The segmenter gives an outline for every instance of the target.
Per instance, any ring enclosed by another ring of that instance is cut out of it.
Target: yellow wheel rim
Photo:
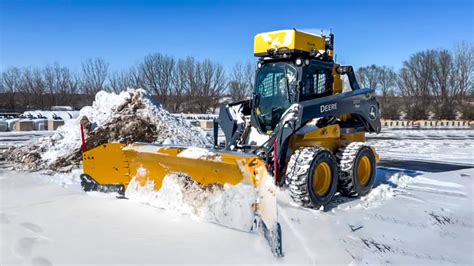
[[[318,164],[313,173],[313,189],[315,193],[319,196],[323,196],[326,195],[329,190],[331,182],[331,170],[330,165],[325,162],[321,162],[323,163]]]
[[[366,186],[368,183],[370,179],[371,173],[371,165],[370,160],[367,156],[363,156],[359,161],[357,171],[357,178],[359,182],[362,186]]]

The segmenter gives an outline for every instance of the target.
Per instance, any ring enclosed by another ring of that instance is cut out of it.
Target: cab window
[[[333,84],[332,69],[318,69],[311,71],[307,71],[305,75],[304,86],[303,90],[301,92],[301,100],[308,100],[325,96],[332,94],[332,82]]]

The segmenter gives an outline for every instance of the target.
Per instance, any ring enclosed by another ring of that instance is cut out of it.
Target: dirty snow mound
[[[82,108],[78,118],[67,121],[64,126],[60,127],[53,136],[41,139],[38,145],[33,146],[13,147],[7,153],[7,159],[22,164],[24,168],[33,169],[47,168],[69,170],[81,161],[81,140],[80,125],[83,125],[86,137],[86,144],[89,149],[109,142],[129,143],[136,142],[143,142],[161,144],[189,145],[203,147],[211,143],[204,131],[199,128],[192,126],[182,118],[174,116],[160,106],[144,89],[128,89],[118,94],[110,93],[103,91],[98,92],[92,105]]]
[[[179,213],[188,214],[196,218],[208,221],[238,230],[247,231],[251,230],[255,219],[254,212],[254,206],[257,196],[255,189],[250,185],[240,184],[236,186],[224,185],[212,185],[204,187],[193,181],[189,177],[179,174],[169,174],[164,179],[161,187],[159,191],[154,190],[155,185],[152,180],[147,180],[143,187],[135,177],[127,188],[126,193],[127,198],[156,207],[179,212]]]

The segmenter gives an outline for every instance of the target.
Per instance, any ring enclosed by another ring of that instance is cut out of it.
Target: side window
[[[320,94],[324,93],[327,89],[327,85],[328,81],[327,78],[327,74],[324,72],[318,72],[320,73],[313,74],[314,90],[314,94]]]
[[[258,89],[258,90],[261,94],[262,97],[268,97],[273,95],[273,74],[269,73],[270,74],[267,74],[261,83]]]
[[[305,84],[304,90],[302,92],[302,99],[305,100],[312,99],[331,94],[332,92],[332,71],[327,69],[319,69],[315,71],[311,71],[313,74],[307,74]]]

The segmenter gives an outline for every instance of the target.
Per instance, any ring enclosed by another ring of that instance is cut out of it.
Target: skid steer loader
[[[334,35],[322,36],[310,34],[293,29],[257,34],[254,40],[254,54],[258,59],[255,82],[255,89],[251,99],[223,105],[214,124],[214,147],[208,149],[213,156],[190,157],[181,155],[189,147],[168,146],[138,143],[128,145],[120,144],[106,144],[83,152],[84,173],[81,177],[84,190],[116,191],[122,194],[133,178],[143,185],[149,180],[154,180],[155,190],[159,190],[167,174],[174,173],[184,174],[202,186],[245,183],[254,186],[259,193],[255,211],[259,227],[267,239],[275,256],[283,256],[281,228],[278,222],[276,197],[279,187],[287,189],[289,194],[296,204],[310,208],[319,208],[328,204],[337,192],[350,197],[366,195],[372,188],[375,178],[378,156],[373,148],[365,144],[365,132],[379,133],[381,128],[378,103],[373,89],[360,89],[351,66],[342,66],[334,62]],[[341,76],[346,74],[350,89],[344,92]],[[224,133],[225,142],[218,142],[219,128]],[[145,174],[138,169],[146,169]]]

